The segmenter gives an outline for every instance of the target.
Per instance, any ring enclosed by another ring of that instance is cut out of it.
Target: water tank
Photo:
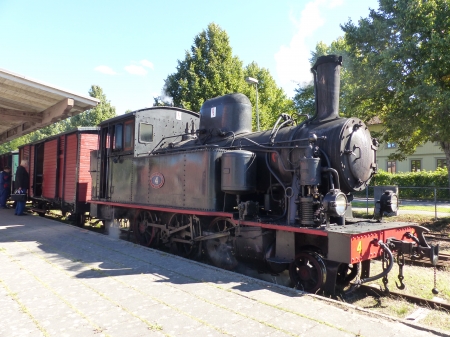
[[[221,158],[221,188],[223,192],[231,194],[242,194],[251,193],[256,190],[256,156],[253,152],[242,150],[236,150],[224,153]]]

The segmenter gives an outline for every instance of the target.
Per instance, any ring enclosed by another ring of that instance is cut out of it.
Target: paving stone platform
[[[442,334],[377,315],[371,315],[352,306],[331,301],[265,282],[136,245],[128,242],[37,216],[14,216],[14,210],[0,210],[0,336],[246,336],[325,336],[329,337],[350,336],[382,337],[397,336],[437,336]]]

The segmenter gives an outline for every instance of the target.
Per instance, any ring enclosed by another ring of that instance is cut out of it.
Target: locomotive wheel
[[[338,268],[337,275],[336,284],[342,286],[346,286],[358,275],[360,271],[361,265],[360,263],[354,264],[349,264],[341,263]]]
[[[238,262],[234,255],[233,242],[230,236],[223,237],[207,240],[205,242],[206,254],[213,265],[223,269],[232,270],[237,266]],[[212,221],[208,227],[208,232],[213,233],[218,233],[228,231],[233,228],[234,228],[234,224],[227,218],[222,217],[218,217]]]
[[[157,219],[156,215],[148,211],[140,211],[135,217],[132,225],[132,229],[137,243],[144,246],[150,247],[150,246],[154,247],[158,245],[159,239],[160,230],[157,228],[149,226],[150,223],[156,223]]]
[[[194,216],[185,214],[180,214],[174,213],[170,218],[168,224],[168,228],[172,230],[188,225],[189,226],[179,231],[174,233],[171,237],[171,247],[172,252],[183,257],[190,257],[195,251],[198,245],[192,240],[196,237],[200,235],[200,224],[199,219]],[[179,239],[188,241],[190,242],[177,242],[172,239]]]
[[[321,256],[314,252],[303,252],[298,254],[290,265],[289,272],[290,278],[295,288],[301,290],[312,293],[316,293],[325,284],[326,278],[326,266]]]

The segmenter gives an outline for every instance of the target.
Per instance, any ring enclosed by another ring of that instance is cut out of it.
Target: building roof
[[[99,103],[98,99],[73,93],[38,81],[27,78],[21,75],[16,74],[0,68],[0,144],[4,143],[49,125],[66,118],[76,115],[94,107]]]

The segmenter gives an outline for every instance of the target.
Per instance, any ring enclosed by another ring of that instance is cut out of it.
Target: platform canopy
[[[0,68],[0,144],[4,143],[61,120],[78,114],[94,107],[99,103],[98,99],[73,93],[33,80],[27,78],[21,75],[15,74]]]

